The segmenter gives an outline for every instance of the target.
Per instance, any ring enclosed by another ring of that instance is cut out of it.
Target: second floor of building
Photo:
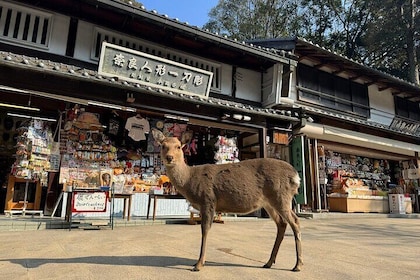
[[[211,72],[213,76],[210,87],[210,96],[257,106],[264,108],[276,108],[301,107],[321,122],[325,117],[343,122],[360,123],[369,127],[393,131],[412,138],[416,141],[420,136],[420,88],[414,85],[365,66],[300,39],[276,39],[252,43],[238,42],[183,23],[142,7],[134,7],[116,0],[90,1],[60,1],[60,5],[55,5],[55,1],[8,1],[0,0],[0,32],[1,50],[72,65],[76,68],[96,70],[100,59],[102,42],[108,42],[135,51],[158,57]]]

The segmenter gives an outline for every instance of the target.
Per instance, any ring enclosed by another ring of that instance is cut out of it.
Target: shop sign
[[[106,212],[106,209],[108,197],[108,192],[97,191],[87,192],[81,192],[75,191],[73,193],[72,208],[72,212]]]
[[[213,75],[211,72],[144,53],[104,42],[102,46],[98,72],[100,75],[112,77],[146,86],[163,89],[169,91],[193,95],[197,95],[204,98],[208,97]]]
[[[303,136],[298,136],[292,140],[291,145],[291,163],[297,171],[301,179],[301,184],[298,190],[298,194],[295,197],[298,204],[307,204],[306,191],[306,183],[305,170],[306,170],[304,157],[305,157],[304,139]]]
[[[403,133],[408,133],[413,135],[420,136],[420,123],[396,117],[395,116],[389,128]]]
[[[287,145],[289,142],[289,135],[286,133],[273,132],[273,143],[278,144],[282,144]]]

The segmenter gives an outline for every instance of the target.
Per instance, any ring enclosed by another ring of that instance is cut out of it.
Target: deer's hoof
[[[268,268],[266,269],[271,268],[272,265],[267,263],[267,264],[264,265],[263,268]]]
[[[297,272],[301,271],[301,270],[300,266],[295,266],[292,270],[293,272]]]
[[[194,266],[192,270],[192,271],[196,272],[200,271],[201,268],[197,266]]]

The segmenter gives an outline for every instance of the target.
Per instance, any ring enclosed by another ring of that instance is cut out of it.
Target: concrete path
[[[228,221],[224,224],[214,224],[209,236],[206,268],[199,272],[190,271],[198,256],[200,243],[200,226],[181,224],[153,224],[131,227],[118,227],[113,229],[89,230],[76,229],[71,231],[60,229],[29,231],[0,231],[0,279],[172,279],[306,279],[335,279],[418,279],[420,272],[420,219],[390,218],[381,215],[379,218],[363,217],[340,219],[301,219],[304,264],[302,272],[290,272],[295,263],[295,253],[293,236],[289,227],[278,255],[277,262],[270,270],[261,268],[268,259],[276,232],[275,225],[272,221],[265,219],[235,222]]]

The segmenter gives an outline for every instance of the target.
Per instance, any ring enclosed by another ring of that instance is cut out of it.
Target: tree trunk
[[[415,0],[410,0],[410,16],[409,20],[407,24],[407,32],[406,36],[407,44],[407,55],[409,66],[409,77],[410,81],[418,85],[420,84],[419,75],[419,71],[418,60],[414,40],[415,33],[414,31],[415,25],[416,9],[416,5]]]

